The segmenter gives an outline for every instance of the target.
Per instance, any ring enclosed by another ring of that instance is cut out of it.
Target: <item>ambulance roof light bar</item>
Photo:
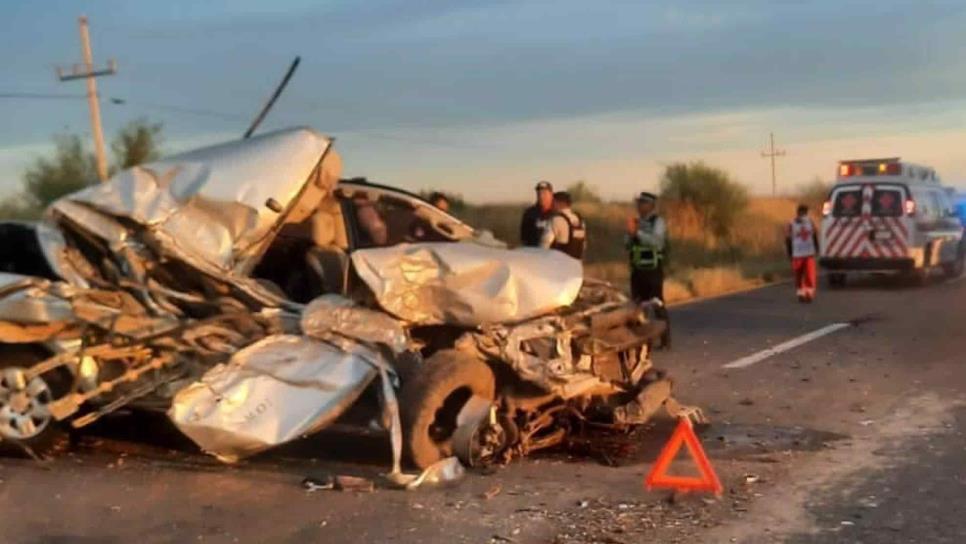
[[[871,159],[840,161],[837,174],[838,182],[851,181],[851,178],[860,177],[876,177],[883,176],[903,178],[903,181],[912,182],[939,183],[939,179],[935,172],[932,168],[906,163],[902,163],[900,158]]]
[[[901,157],[892,157],[890,158],[860,159],[854,160],[840,160],[839,163],[842,164],[850,163],[859,164],[887,163],[897,163],[901,162]]]
[[[839,164],[838,175],[839,179],[860,176],[901,176],[903,172],[902,164],[898,159],[885,160],[841,161]]]

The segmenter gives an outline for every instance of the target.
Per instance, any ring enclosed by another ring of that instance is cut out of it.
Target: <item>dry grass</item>
[[[669,278],[665,280],[664,290],[665,302],[671,304],[688,300],[694,298],[694,294],[691,290],[688,285],[677,279],[673,278]]]
[[[737,267],[717,267],[691,270],[687,277],[687,282],[693,295],[697,297],[707,297],[736,291],[764,284],[764,279],[753,277],[748,277]]]

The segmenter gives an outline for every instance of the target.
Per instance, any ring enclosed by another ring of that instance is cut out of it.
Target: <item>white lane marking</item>
[[[966,274],[964,274],[951,279],[945,281],[944,283],[948,284],[952,284],[957,283],[966,279]]]
[[[795,348],[809,342],[842,329],[852,326],[852,323],[835,323],[824,327],[769,348],[748,356],[730,362],[723,365],[723,368],[733,369],[747,367],[769,358],[775,355]]]

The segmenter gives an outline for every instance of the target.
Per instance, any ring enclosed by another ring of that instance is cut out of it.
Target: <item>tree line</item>
[[[62,134],[54,137],[55,148],[51,156],[35,158],[23,174],[21,192],[0,200],[0,219],[36,219],[50,203],[63,196],[97,182],[94,156],[86,148],[81,137],[76,134]],[[706,231],[721,239],[727,237],[748,205],[749,193],[746,187],[727,172],[700,161],[686,163],[679,162],[666,165],[659,179],[659,193],[662,201],[690,207],[700,213]],[[131,122],[120,129],[111,142],[112,159],[109,171],[111,175],[117,171],[160,158],[163,140],[161,124],[141,118]],[[796,197],[814,208],[819,208],[827,193],[830,185],[817,178],[800,187]],[[581,179],[566,187],[575,203],[598,204],[604,201],[597,187]],[[452,210],[458,214],[470,205],[457,193],[444,192],[451,204]],[[423,190],[419,194],[424,197],[433,191]]]
[[[55,148],[51,156],[35,158],[24,172],[20,192],[0,200],[0,219],[36,219],[50,203],[63,196],[98,182],[93,153],[87,150],[81,137],[76,134],[61,134],[54,137]],[[110,176],[123,169],[161,158],[162,124],[139,119],[122,126],[111,142],[111,163],[109,169]]]

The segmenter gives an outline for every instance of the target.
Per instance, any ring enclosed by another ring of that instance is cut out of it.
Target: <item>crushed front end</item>
[[[609,284],[587,280],[573,304],[550,315],[512,325],[493,326],[467,335],[460,340],[458,349],[472,350],[493,363],[505,379],[489,414],[472,422],[473,429],[458,431],[461,443],[455,446],[464,460],[472,464],[499,462],[564,443],[570,433],[583,426],[622,428],[645,423],[663,409],[671,417],[688,417],[698,424],[706,421],[700,409],[679,404],[672,396],[673,382],[666,372],[654,367],[650,357],[651,347],[664,331],[665,323],[655,317],[657,308],[652,304],[636,305]]]

